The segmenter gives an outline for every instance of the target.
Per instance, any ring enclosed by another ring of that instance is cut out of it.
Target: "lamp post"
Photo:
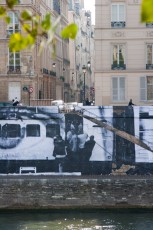
[[[85,106],[85,100],[86,94],[85,89],[86,91],[85,78],[86,70],[89,69],[91,64],[90,65],[90,61],[88,61],[87,64],[87,69],[85,65],[83,65],[82,70],[83,70],[84,78],[84,87],[83,98],[83,102]]]
[[[84,76],[84,89],[83,96],[84,94],[83,99],[83,103],[85,106],[85,76],[86,72],[86,68],[85,64],[82,68]]]

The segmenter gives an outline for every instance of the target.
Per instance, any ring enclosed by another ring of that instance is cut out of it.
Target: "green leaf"
[[[6,0],[6,3],[8,7],[12,9],[14,6],[15,5],[19,2],[16,0]]]
[[[10,36],[9,47],[12,52],[16,52],[24,49],[28,47],[28,46],[32,46],[35,42],[35,40],[32,36],[28,35],[27,37],[22,36],[20,33],[15,33]]]
[[[31,31],[31,26],[29,24],[25,24],[22,26],[25,31],[29,33],[30,29]]]
[[[61,35],[64,39],[69,39],[67,38],[74,39],[75,39],[76,36],[78,31],[78,28],[76,24],[73,23],[69,25],[62,30]]]
[[[31,11],[26,10],[21,13],[21,18],[26,21],[27,20],[32,20],[32,15]]]
[[[30,44],[30,46],[34,44],[35,42],[35,38],[29,34],[26,38],[27,40],[27,46],[29,46]]]
[[[45,17],[42,22],[41,25],[44,31],[45,30],[46,31],[50,29],[51,25],[51,15],[49,13],[45,15]]]
[[[144,0],[142,1],[141,10],[141,21],[144,22],[153,22],[153,0]]]
[[[37,15],[32,17],[32,21],[36,27],[38,26],[40,17],[38,16],[40,15]]]
[[[30,34],[34,39],[38,34],[37,28],[33,28],[31,32],[30,33]]]
[[[11,21],[11,18],[8,16],[7,17],[6,15],[5,20],[8,25]]]
[[[0,6],[0,17],[1,17],[5,16],[6,12],[6,9],[4,7]]]

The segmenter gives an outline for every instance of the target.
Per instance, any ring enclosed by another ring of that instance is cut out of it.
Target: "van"
[[[64,111],[65,107],[64,105],[64,101],[62,100],[55,100],[51,102],[51,105],[54,106],[58,106],[59,110],[59,112]]]

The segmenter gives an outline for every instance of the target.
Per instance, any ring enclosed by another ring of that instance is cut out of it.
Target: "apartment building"
[[[75,101],[82,102],[84,101],[84,97],[89,99],[92,100],[94,94],[92,89],[94,88],[94,70],[93,72],[94,64],[94,26],[92,26],[91,19],[91,12],[84,9],[84,1],[82,0],[70,0],[69,3],[69,23],[75,23],[79,27],[77,36],[75,40],[70,40],[69,44],[70,60],[71,60],[70,65],[70,77],[71,97],[71,101]],[[85,67],[84,72],[83,71],[83,67],[84,69]]]
[[[68,0],[47,0],[49,1],[41,0],[20,0],[15,7],[15,11],[9,11],[8,14],[11,18],[11,24],[7,25],[2,17],[0,20],[0,75],[1,79],[0,84],[0,101],[11,101],[16,97],[25,105],[39,105],[41,100],[43,105],[50,105],[51,100],[58,99],[64,99],[64,95],[67,93],[68,89],[64,87],[64,81],[68,80],[63,76],[64,65],[69,67],[70,62],[69,59],[69,45],[68,41],[62,41],[60,34],[61,29],[68,25]],[[61,19],[59,27],[58,27],[55,35],[57,40],[56,47],[56,59],[53,59],[51,52],[48,48],[45,48],[40,56],[38,55],[39,51],[39,47],[41,42],[43,38],[42,37],[37,39],[34,49],[30,50],[23,50],[23,51],[14,53],[9,50],[8,45],[10,35],[15,32],[19,32],[23,34],[25,33],[22,31],[18,16],[25,8],[29,10],[34,14],[38,14],[42,20],[44,16],[48,11],[51,15],[52,21],[53,23],[60,15]],[[5,5],[5,1],[3,0],[0,5]]]
[[[131,97],[135,105],[153,105],[153,23],[145,24],[140,22],[140,16],[141,0],[95,0],[95,10],[96,14],[95,27],[95,99],[96,105],[127,105]]]

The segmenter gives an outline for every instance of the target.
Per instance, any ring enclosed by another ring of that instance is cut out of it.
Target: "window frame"
[[[9,25],[8,23],[7,30],[7,36],[9,36],[14,33],[19,32],[20,32],[20,26],[19,17],[19,13],[18,11],[14,12],[13,11],[9,11],[8,13],[8,17],[12,18],[11,19],[11,21]]]
[[[152,75],[148,75],[144,76],[141,76],[140,79],[140,101],[147,102],[152,102],[153,100],[153,96],[152,94],[152,99],[148,99],[148,93],[149,95],[148,87],[151,86],[153,90],[153,87],[153,75],[151,76]],[[147,77],[151,77],[152,77],[152,84],[148,84],[147,81]],[[153,92],[153,91],[152,89],[151,92]],[[142,87],[142,82],[143,84],[143,85]],[[143,82],[141,81],[145,81]]]
[[[126,50],[126,45],[121,43],[117,44],[112,44],[111,53],[111,69],[114,70],[118,69],[121,70],[125,70],[126,68],[126,57],[125,59],[126,54],[125,56]],[[115,65],[114,60],[114,51],[116,45],[117,47],[117,52],[116,54],[117,58],[117,62]],[[121,63],[120,56],[120,49],[122,49],[122,53],[121,53],[123,56],[123,64]]]
[[[146,69],[153,69],[153,43],[147,43],[146,46]],[[151,56],[150,54],[151,58],[151,63],[149,63],[149,56],[148,58],[149,54],[149,46],[151,46]]]
[[[126,100],[126,77],[122,75],[123,76],[112,76],[111,81],[112,79],[112,102],[125,102]],[[117,87],[116,90],[113,86],[114,83],[113,82],[114,79],[117,79]],[[121,86],[121,79],[124,79],[124,86],[122,89]],[[115,96],[114,91],[117,90],[116,97],[117,95],[117,99],[114,99]],[[124,94],[124,95],[121,94],[125,93]]]
[[[8,48],[8,74],[20,74],[21,72],[21,52],[11,52]]]
[[[121,28],[125,27],[126,23],[126,7],[125,3],[112,3],[111,6],[111,27],[116,28]],[[123,6],[123,14],[122,16],[121,11],[120,7]],[[115,7],[116,5],[116,9],[117,8],[115,13],[114,14],[113,7]],[[115,19],[116,16],[116,20]],[[116,15],[115,14],[116,12]]]

